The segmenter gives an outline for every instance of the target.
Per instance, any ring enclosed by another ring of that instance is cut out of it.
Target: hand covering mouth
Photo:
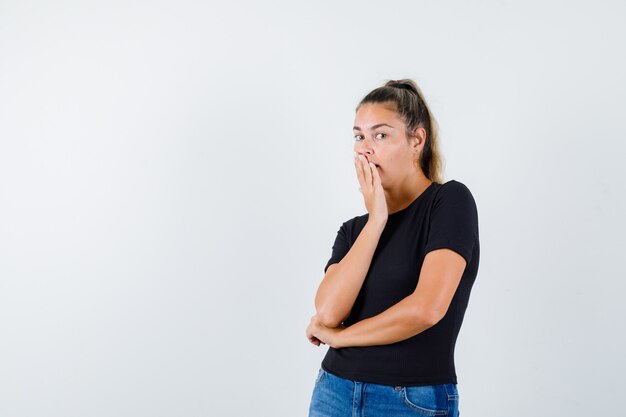
[[[370,162],[374,164],[377,168],[381,168],[380,167],[378,164],[374,163],[368,159],[367,158],[367,162],[370,163]]]

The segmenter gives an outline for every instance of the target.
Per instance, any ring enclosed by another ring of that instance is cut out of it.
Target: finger
[[[359,183],[359,190],[361,191],[362,188],[364,183],[364,179],[363,168],[361,162],[358,157],[355,157],[355,161],[354,162],[357,175],[357,179]]]
[[[373,185],[376,186],[381,185],[381,181],[380,176],[378,170],[374,164],[370,162],[371,172],[372,170],[373,181]]]
[[[370,164],[366,157],[363,157],[362,166],[363,164],[364,178],[365,182],[367,186],[371,188],[373,184],[372,177],[371,168],[369,164]]]

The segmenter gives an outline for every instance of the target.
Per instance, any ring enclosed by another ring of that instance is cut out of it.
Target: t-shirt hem
[[[374,376],[355,373],[347,374],[334,370],[322,362],[321,368],[325,371],[341,378],[352,381],[392,386],[419,386],[443,384],[450,383],[457,384],[457,380],[456,375],[452,375],[430,376],[426,378],[408,378],[406,379],[390,378],[383,376]]]
[[[462,256],[466,261],[468,266],[470,264],[472,257],[472,250],[464,245],[453,241],[445,241],[443,242],[437,242],[427,243],[424,249],[425,254],[434,250],[441,249],[450,249],[456,252]]]

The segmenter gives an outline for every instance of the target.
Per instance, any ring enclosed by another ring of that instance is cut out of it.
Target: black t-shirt
[[[479,236],[477,207],[470,191],[464,184],[455,180],[451,180],[443,184],[434,182],[407,207],[389,215],[375,251],[366,277],[349,316],[343,323],[347,326],[381,313],[415,291],[424,257],[430,251],[448,247],[463,256],[467,262],[463,275],[446,314],[437,324],[408,339],[387,345],[329,348],[322,362],[322,369],[349,380],[397,386],[431,385],[445,383],[457,383],[454,359],[454,348],[478,269],[479,259]],[[332,250],[332,255],[324,270],[343,259],[367,222],[369,213],[345,221],[338,231]]]

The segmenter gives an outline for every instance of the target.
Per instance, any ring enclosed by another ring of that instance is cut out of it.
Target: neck
[[[392,214],[405,208],[408,206],[432,184],[432,181],[427,178],[421,173],[414,173],[408,177],[395,188],[385,189],[385,195],[389,214]]]

